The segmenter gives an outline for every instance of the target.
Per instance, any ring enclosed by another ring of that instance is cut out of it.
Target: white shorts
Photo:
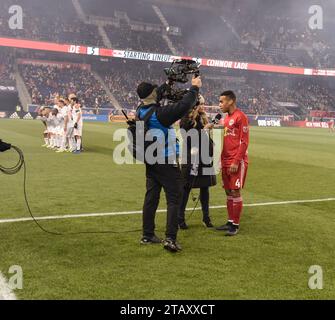
[[[82,125],[78,125],[77,130],[75,127],[74,130],[74,136],[82,136],[82,130],[83,126]]]
[[[55,127],[49,127],[48,130],[49,133],[51,134],[55,134]]]
[[[63,136],[64,134],[64,126],[58,126],[57,129],[57,134]]]
[[[74,133],[74,127],[68,127],[66,133],[66,137],[70,138],[73,137]]]

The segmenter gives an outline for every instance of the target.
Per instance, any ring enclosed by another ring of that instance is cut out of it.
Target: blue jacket
[[[165,158],[169,158],[175,155],[179,158],[179,144],[177,139],[175,130],[171,124],[169,127],[167,127],[161,124],[157,117],[157,112],[155,111],[150,118],[148,125],[149,130],[152,130],[153,136],[159,141],[165,142],[164,155],[160,155]],[[147,113],[153,105],[147,105],[149,106],[144,106],[139,109],[138,115],[140,119],[143,119]],[[157,108],[163,108],[161,107],[157,105]]]
[[[148,128],[153,131],[153,136],[157,137],[157,141],[165,141],[164,155],[160,155],[165,158],[169,158],[174,156],[179,157],[179,144],[176,135],[175,129],[173,128],[173,124],[180,119],[190,112],[190,111],[196,104],[199,91],[199,87],[192,86],[188,92],[183,98],[182,100],[177,103],[164,106],[156,105],[156,111],[153,113],[148,122]],[[153,105],[144,105],[139,107],[138,114],[139,118],[142,119],[144,118],[146,114]]]

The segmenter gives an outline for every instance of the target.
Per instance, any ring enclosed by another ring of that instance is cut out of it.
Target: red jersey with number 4
[[[226,118],[224,120],[224,142],[223,149],[221,155],[221,159],[222,167],[229,167],[233,164],[240,164],[242,160],[247,164],[248,162],[248,156],[249,134],[249,129],[248,118],[241,110],[237,109],[231,115],[227,114]]]

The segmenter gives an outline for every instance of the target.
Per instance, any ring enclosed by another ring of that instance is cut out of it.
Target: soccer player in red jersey
[[[224,121],[224,143],[221,155],[221,162],[223,186],[227,196],[227,200],[228,222],[224,225],[216,229],[218,230],[226,231],[226,236],[232,236],[238,233],[243,204],[241,192],[245,182],[248,166],[248,157],[249,131],[248,118],[242,111],[237,108],[236,101],[236,97],[233,91],[224,91],[220,97],[220,108],[223,113],[228,113]]]

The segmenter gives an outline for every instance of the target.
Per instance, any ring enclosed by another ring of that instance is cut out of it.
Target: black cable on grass
[[[193,208],[192,212],[191,212],[186,220],[187,221],[189,221],[190,220],[192,216],[195,211],[200,199],[200,196],[198,196],[198,197]]]
[[[24,157],[23,153],[18,147],[12,146],[10,147],[15,150],[18,153],[19,157],[17,164],[12,167],[5,167],[0,165],[0,171],[5,174],[9,175],[13,175],[19,172],[21,169],[24,163]]]
[[[196,178],[198,176],[193,176],[192,178],[191,189],[191,193],[193,202],[195,202],[195,204],[192,211],[187,218],[186,221],[189,221],[191,218],[196,209],[197,206],[200,200],[200,193],[199,193],[198,197],[194,197],[196,196],[193,194],[193,188],[195,184]]]
[[[29,213],[32,219],[37,226],[44,232],[52,235],[61,236],[71,235],[92,234],[107,234],[111,233],[116,234],[128,233],[139,232],[143,230],[141,229],[130,230],[124,231],[113,231],[109,230],[103,231],[91,231],[75,232],[63,233],[51,231],[48,230],[41,225],[34,216],[30,207],[27,195],[26,181],[27,179],[27,170],[23,152],[22,150],[15,146],[10,147],[15,150],[19,155],[19,160],[15,166],[11,167],[5,167],[0,165],[0,171],[5,174],[9,175],[13,175],[18,173],[23,166],[23,188],[25,203],[27,207]]]

